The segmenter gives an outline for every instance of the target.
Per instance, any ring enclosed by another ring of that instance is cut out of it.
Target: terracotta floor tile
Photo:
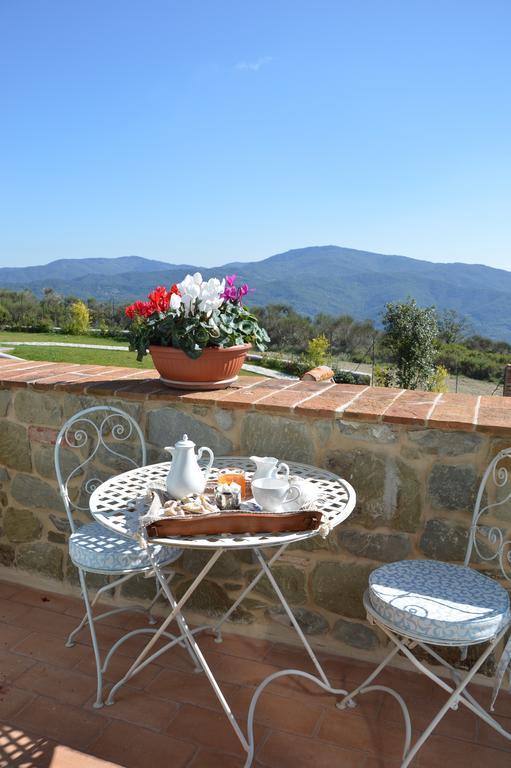
[[[511,742],[484,721],[479,718],[478,729],[477,742],[486,746],[490,746],[499,749],[506,749],[511,750]],[[496,716],[495,713],[491,713],[504,729],[511,733],[511,718],[507,718]]]
[[[16,687],[32,691],[37,694],[57,700],[62,703],[77,706],[83,705],[93,694],[96,688],[96,681],[94,677],[81,674],[73,670],[69,670],[36,663],[32,668],[23,673],[16,681]]]
[[[4,684],[0,686],[0,720],[9,720],[13,717],[34,698],[30,692],[18,689],[9,684],[9,685]]]
[[[57,744],[45,738],[25,733],[22,729],[16,728],[6,723],[0,723],[0,768],[50,768],[54,752]]]
[[[41,608],[58,613],[65,613],[68,609],[72,609],[81,606],[83,615],[83,601],[76,597],[63,595],[48,591],[42,591],[25,587],[18,589],[11,599],[22,604]]]
[[[84,646],[76,644],[74,647],[66,648],[61,638],[39,632],[33,632],[20,641],[10,649],[14,653],[19,654],[41,662],[52,664],[56,666],[71,669],[77,666],[81,660],[90,655],[89,649]]]
[[[28,629],[18,627],[3,623],[0,626],[0,650],[8,650],[30,634]]]
[[[103,760],[100,758],[94,757],[85,752],[81,752],[75,749],[60,745],[56,745],[53,750],[51,756],[51,763],[47,764],[49,768],[119,768],[118,764]]]
[[[213,749],[243,756],[244,752],[240,742],[234,730],[228,721],[224,711],[216,712],[193,705],[187,704],[182,706],[178,714],[167,728],[166,733],[177,738],[181,738]],[[255,731],[256,744],[263,740],[265,729],[256,724]],[[240,727],[244,731],[244,723],[239,723]]]
[[[96,739],[106,726],[106,722],[97,715],[87,712],[80,708],[62,704],[47,698],[37,697],[19,712],[16,718],[16,724],[29,732],[52,739],[62,744],[79,749],[83,749]]]
[[[281,730],[295,733],[306,736],[312,735],[316,726],[323,715],[324,709],[320,706],[309,703],[306,707],[301,701],[263,692],[257,702],[255,713],[255,722],[268,726],[273,730]],[[249,708],[255,689],[244,687],[235,692],[230,702],[233,711],[244,725],[246,722]]]
[[[509,768],[511,762],[509,750],[503,751],[481,745],[473,744],[468,747],[465,741],[432,735],[423,746],[417,756],[421,768],[438,768],[438,766],[448,766],[448,768]]]
[[[107,669],[103,675],[104,683],[116,682],[122,678],[129,668],[132,660],[128,657],[114,654],[111,659]],[[130,680],[129,686],[138,689],[144,688],[162,671],[162,667],[154,662],[146,667],[137,675]],[[80,646],[85,651],[85,657],[73,668],[78,672],[95,677],[96,671],[95,659],[91,647]]]
[[[14,602],[8,599],[0,598],[0,623],[17,626],[22,626],[24,625],[19,623],[19,619],[30,612],[28,607]]]
[[[363,768],[366,757],[365,753],[351,751],[332,744],[321,742],[316,739],[308,739],[299,737],[295,735],[277,732],[272,732],[257,755],[257,759],[260,764],[269,768]]]
[[[117,763],[124,768],[167,768],[184,768],[188,763],[197,750],[195,745],[167,735],[152,732],[142,728],[134,728],[130,724],[119,722],[112,722],[88,750],[93,755]]]
[[[2,651],[0,654],[0,685],[9,684],[15,681],[34,665],[34,661],[29,658],[15,654],[9,651]]]
[[[15,584],[11,582],[4,581],[0,583],[0,599],[8,599],[18,591],[19,587]]]
[[[146,691],[125,686],[121,688],[113,705],[105,706],[100,709],[93,709],[94,695],[85,706],[88,711],[95,712],[100,717],[128,722],[134,725],[157,731],[163,731],[178,713],[179,704],[150,696]]]
[[[344,748],[358,750],[392,759],[398,759],[402,753],[404,741],[404,729],[396,728],[395,724],[361,714],[357,708],[344,710],[332,709],[327,711],[320,725],[317,735],[319,739],[335,743]]]
[[[147,692],[157,697],[177,702],[195,704],[216,710],[220,708],[219,701],[204,673],[183,672],[178,670],[162,670],[158,676],[147,686]],[[228,702],[233,693],[237,690],[237,686],[227,683],[222,683],[222,690]]]
[[[56,636],[64,644],[70,632],[75,628],[77,624],[76,620],[72,617],[57,613],[53,610],[28,606],[14,602],[10,604],[16,606],[21,612],[14,621],[16,625],[35,632],[47,633]]]
[[[278,670],[278,667],[267,663],[244,659],[237,657],[229,657],[223,654],[219,654],[212,652],[207,654],[206,659],[214,674],[220,681],[235,682],[240,685],[257,685],[263,681],[267,676]]]
[[[243,758],[238,755],[234,755],[223,752],[219,752],[201,748],[199,751],[188,765],[187,768],[242,768],[243,762]]]
[[[223,633],[222,642],[217,643],[214,635],[208,634],[200,634],[197,638],[198,644],[205,654],[209,654],[211,651],[237,657],[259,661],[263,661],[266,655],[273,647],[270,641],[262,640],[233,634]]]

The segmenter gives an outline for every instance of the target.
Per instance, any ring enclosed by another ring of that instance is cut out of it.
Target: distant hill
[[[405,299],[411,295],[422,305],[435,305],[440,309],[451,308],[457,310],[471,321],[474,332],[497,339],[511,341],[511,272],[481,265],[432,263],[395,255],[386,255],[333,246],[320,246],[287,251],[258,262],[232,263],[213,268],[173,264],[132,256],[113,259],[72,259],[55,261],[45,266],[18,268],[0,268],[0,287],[15,289],[29,288],[40,296],[45,287],[51,287],[63,294],[121,302],[143,297],[156,285],[177,282],[187,272],[201,271],[205,277],[235,272],[257,290],[250,298],[252,304],[289,303],[299,312],[312,315],[322,312],[351,315],[358,319],[371,318],[378,321],[386,302]]]

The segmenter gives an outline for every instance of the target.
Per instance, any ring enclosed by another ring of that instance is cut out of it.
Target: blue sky
[[[334,244],[431,260],[477,262],[511,269],[511,97],[511,2],[457,0],[349,0],[201,0],[4,0],[0,5],[1,170],[0,175],[0,265],[22,266],[65,257],[111,257],[133,254],[175,262],[214,265],[233,260],[259,259],[290,248]]]

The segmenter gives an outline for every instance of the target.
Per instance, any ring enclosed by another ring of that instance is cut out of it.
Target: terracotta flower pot
[[[245,344],[226,348],[217,348],[209,347],[204,349],[200,357],[196,359],[191,359],[181,350],[176,348],[153,345],[148,346],[155,367],[160,374],[162,382],[171,388],[184,389],[209,390],[226,388],[236,380],[251,344]]]

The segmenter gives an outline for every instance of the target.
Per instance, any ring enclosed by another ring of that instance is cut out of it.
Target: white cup
[[[252,490],[253,496],[257,503],[265,510],[272,512],[276,512],[283,511],[283,505],[292,502],[296,502],[299,498],[301,494],[300,488],[296,485],[290,485],[287,479],[277,478],[261,478],[252,481]]]

